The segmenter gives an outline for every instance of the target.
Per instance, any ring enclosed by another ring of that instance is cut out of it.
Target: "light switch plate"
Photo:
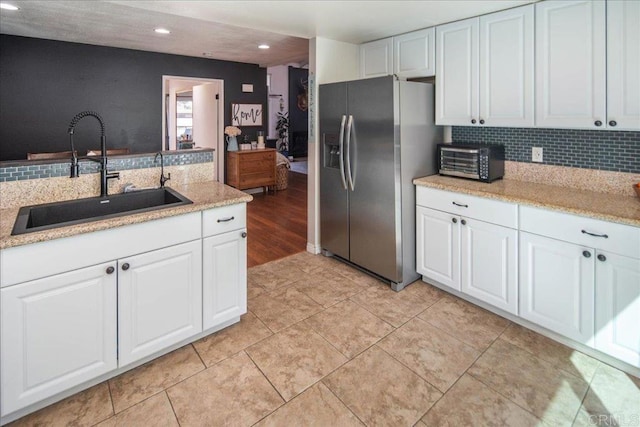
[[[253,84],[242,84],[242,92],[247,93],[252,93],[254,89],[253,86]]]
[[[532,162],[537,162],[542,163],[543,161],[543,148],[541,147],[532,147]]]

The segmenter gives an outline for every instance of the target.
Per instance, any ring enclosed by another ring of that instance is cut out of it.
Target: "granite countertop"
[[[564,212],[614,222],[635,226],[640,226],[640,201],[637,197],[603,193],[557,186],[505,179],[500,180],[489,183],[436,175],[418,178],[413,181],[415,185],[462,193]]]
[[[215,181],[209,181],[171,187],[191,200],[193,204],[185,205],[136,214],[127,215],[119,217],[36,232],[13,236],[11,233],[19,208],[4,209],[0,210],[0,249],[5,249],[17,246],[50,240],[132,224],[218,207],[235,204],[249,202],[254,198],[250,195]]]

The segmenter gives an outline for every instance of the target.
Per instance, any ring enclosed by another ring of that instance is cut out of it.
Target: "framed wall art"
[[[231,104],[232,109],[231,122],[233,126],[262,126],[263,120],[262,118],[263,114],[263,108],[262,104],[235,104]]]

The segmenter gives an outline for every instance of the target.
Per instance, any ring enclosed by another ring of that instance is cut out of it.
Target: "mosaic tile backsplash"
[[[40,178],[46,178],[68,176],[70,172],[70,160],[56,160],[55,163],[37,164],[32,165],[10,166],[0,167],[0,182],[5,182],[25,180]],[[154,155],[130,157],[116,157],[108,159],[108,169],[111,171],[117,171],[152,168],[160,166],[160,158],[154,159]],[[189,152],[177,151],[175,152],[164,153],[164,166],[176,166],[212,162],[214,153],[213,151],[199,151]],[[94,173],[98,173],[99,163],[87,160],[80,160],[80,175]]]
[[[634,131],[606,131],[561,129],[516,128],[469,127],[464,126],[453,126],[452,131],[452,141],[457,144],[466,142],[500,144],[504,145],[506,160],[521,162],[531,162],[531,150],[534,146],[543,148],[543,164],[601,170],[635,173],[640,173],[640,132]]]

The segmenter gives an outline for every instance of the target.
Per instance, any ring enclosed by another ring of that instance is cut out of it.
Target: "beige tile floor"
[[[421,282],[413,283],[400,293],[346,265],[323,257],[303,253],[249,269],[249,311],[237,324],[17,421],[15,425],[93,426],[363,426],[437,426],[632,425],[640,425],[640,380]]]

